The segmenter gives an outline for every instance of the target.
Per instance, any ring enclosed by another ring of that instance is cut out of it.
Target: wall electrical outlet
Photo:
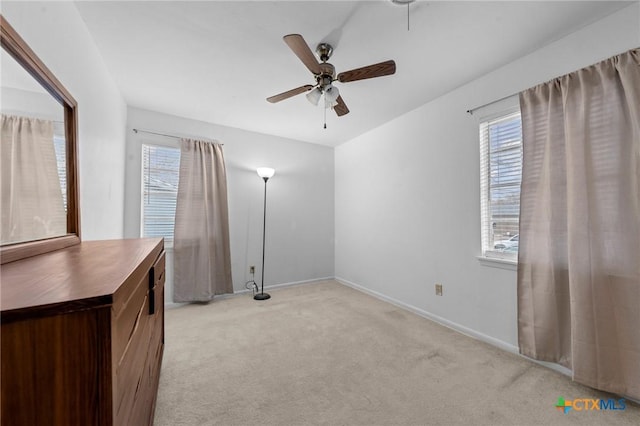
[[[250,273],[253,274],[255,273],[255,266],[250,266],[249,269]]]
[[[435,287],[435,292],[437,296],[442,296],[443,294],[443,288],[442,284],[437,284],[436,282]]]

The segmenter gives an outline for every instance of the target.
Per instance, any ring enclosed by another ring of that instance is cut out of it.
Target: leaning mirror
[[[76,140],[77,104],[70,94],[0,14],[1,38],[1,119],[0,160],[1,198],[0,261],[5,263],[63,248],[80,242],[77,173]]]

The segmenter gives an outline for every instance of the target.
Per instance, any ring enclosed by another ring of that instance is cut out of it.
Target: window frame
[[[480,146],[480,198],[481,204],[480,208],[481,230],[481,256],[477,257],[484,263],[491,261],[498,262],[502,264],[513,265],[517,264],[518,252],[507,252],[494,249],[489,243],[491,239],[489,226],[491,221],[492,214],[490,208],[490,192],[491,188],[490,179],[491,174],[490,139],[486,134],[490,125],[501,120],[506,120],[513,116],[521,116],[519,105],[504,108],[498,111],[478,117],[479,144]],[[522,137],[520,140],[520,151],[522,156]],[[519,213],[518,215],[518,228],[519,226]]]

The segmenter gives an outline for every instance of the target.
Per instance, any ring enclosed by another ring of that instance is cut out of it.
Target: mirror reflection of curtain
[[[174,247],[174,302],[206,302],[212,300],[218,294],[233,293],[231,273],[230,248],[226,171],[221,144],[187,139],[181,139],[181,154],[175,220]]]
[[[592,387],[640,399],[640,59],[640,49],[635,49],[520,93],[523,131],[523,173],[522,177],[518,277],[519,341],[521,353],[539,360],[557,362],[571,369],[574,380]]]
[[[48,238],[67,234],[67,217],[64,207],[53,140],[54,128],[52,121],[25,117],[3,115],[1,117],[0,173],[1,179],[1,226],[0,239],[3,244]]]

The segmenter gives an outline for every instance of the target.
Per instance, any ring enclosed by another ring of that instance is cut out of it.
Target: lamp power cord
[[[245,288],[248,289],[252,289],[252,294],[254,295],[258,293],[259,291],[257,284],[254,279],[254,273],[251,273],[252,277],[251,280],[247,281],[245,284]]]

